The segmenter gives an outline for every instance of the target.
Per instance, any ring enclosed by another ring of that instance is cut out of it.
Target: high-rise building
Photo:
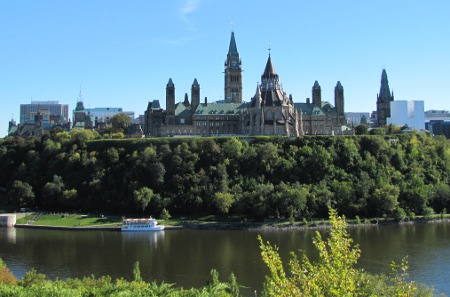
[[[20,104],[20,124],[26,124],[31,123],[34,119],[34,114],[39,110],[49,110],[49,121],[56,123],[56,122],[63,123],[67,123],[69,120],[69,104],[60,104],[59,101],[31,101],[31,104]]]

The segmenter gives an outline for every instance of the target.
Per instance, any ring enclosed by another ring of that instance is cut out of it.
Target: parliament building
[[[255,94],[248,103],[243,101],[242,72],[242,64],[236,44],[234,33],[232,31],[228,53],[224,66],[224,100],[220,102],[208,102],[207,97],[201,98],[199,82],[194,78],[191,88],[190,97],[186,93],[182,102],[176,103],[175,83],[170,78],[166,86],[166,110],[161,108],[159,100],[154,100],[148,103],[144,118],[144,133],[146,137],[169,136],[256,135],[282,135],[290,137],[296,137],[311,134],[343,134],[346,129],[344,111],[344,88],[338,80],[335,90],[335,99],[334,106],[326,101],[322,101],[320,86],[316,80],[312,88],[312,102],[308,97],[305,103],[294,103],[293,97],[284,91],[272,62],[270,52],[261,79],[261,83],[257,84]]]

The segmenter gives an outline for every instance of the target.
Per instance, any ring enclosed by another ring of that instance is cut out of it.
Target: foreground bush
[[[427,287],[418,285],[407,280],[407,263],[404,259],[401,264],[392,263],[392,276],[376,275],[371,275],[355,267],[361,252],[358,246],[352,245],[352,240],[346,231],[347,224],[344,217],[338,217],[336,210],[330,210],[330,219],[332,226],[329,237],[325,242],[318,231],[313,242],[319,253],[319,259],[317,263],[311,262],[305,254],[300,263],[295,254],[291,252],[291,258],[288,264],[289,272],[285,271],[282,261],[278,253],[278,248],[266,243],[259,237],[263,260],[268,266],[270,273],[266,278],[263,295],[276,297],[281,296],[345,296],[349,297],[358,296],[396,296],[400,297],[419,296],[433,296],[433,290]]]
[[[13,281],[2,282],[0,279],[0,297],[12,297],[16,296],[37,297],[44,297],[49,296],[56,297],[87,296],[91,297],[98,296],[156,296],[187,297],[201,296],[234,297],[240,296],[239,287],[233,274],[230,277],[229,282],[220,282],[218,273],[214,270],[211,271],[210,279],[204,287],[198,288],[192,288],[187,290],[183,288],[175,288],[173,284],[150,282],[143,281],[140,274],[138,261],[134,267],[133,271],[134,279],[130,281],[119,279],[112,281],[111,277],[105,276],[98,278],[94,276],[87,277],[80,279],[54,280],[56,281],[47,280],[45,275],[38,273],[33,269],[28,272],[21,281],[16,280],[11,274]]]

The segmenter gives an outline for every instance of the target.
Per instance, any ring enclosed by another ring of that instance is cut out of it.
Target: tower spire
[[[227,58],[225,62],[225,69],[224,73],[225,75],[224,98],[225,102],[242,103],[242,73],[241,62],[237,48],[235,38],[234,31],[232,31],[231,36]]]
[[[228,56],[237,56],[239,55],[237,49],[234,33],[234,29],[231,33],[230,45],[229,46]]]

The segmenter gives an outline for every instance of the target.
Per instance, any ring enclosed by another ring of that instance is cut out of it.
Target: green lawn
[[[99,227],[108,226],[113,227],[121,223],[121,217],[100,217],[84,215],[76,214],[67,215],[61,214],[47,214],[39,217],[39,219],[34,222],[34,225],[58,226],[71,227],[84,227],[88,226]],[[25,224],[34,217],[34,214],[16,221],[19,224]]]

